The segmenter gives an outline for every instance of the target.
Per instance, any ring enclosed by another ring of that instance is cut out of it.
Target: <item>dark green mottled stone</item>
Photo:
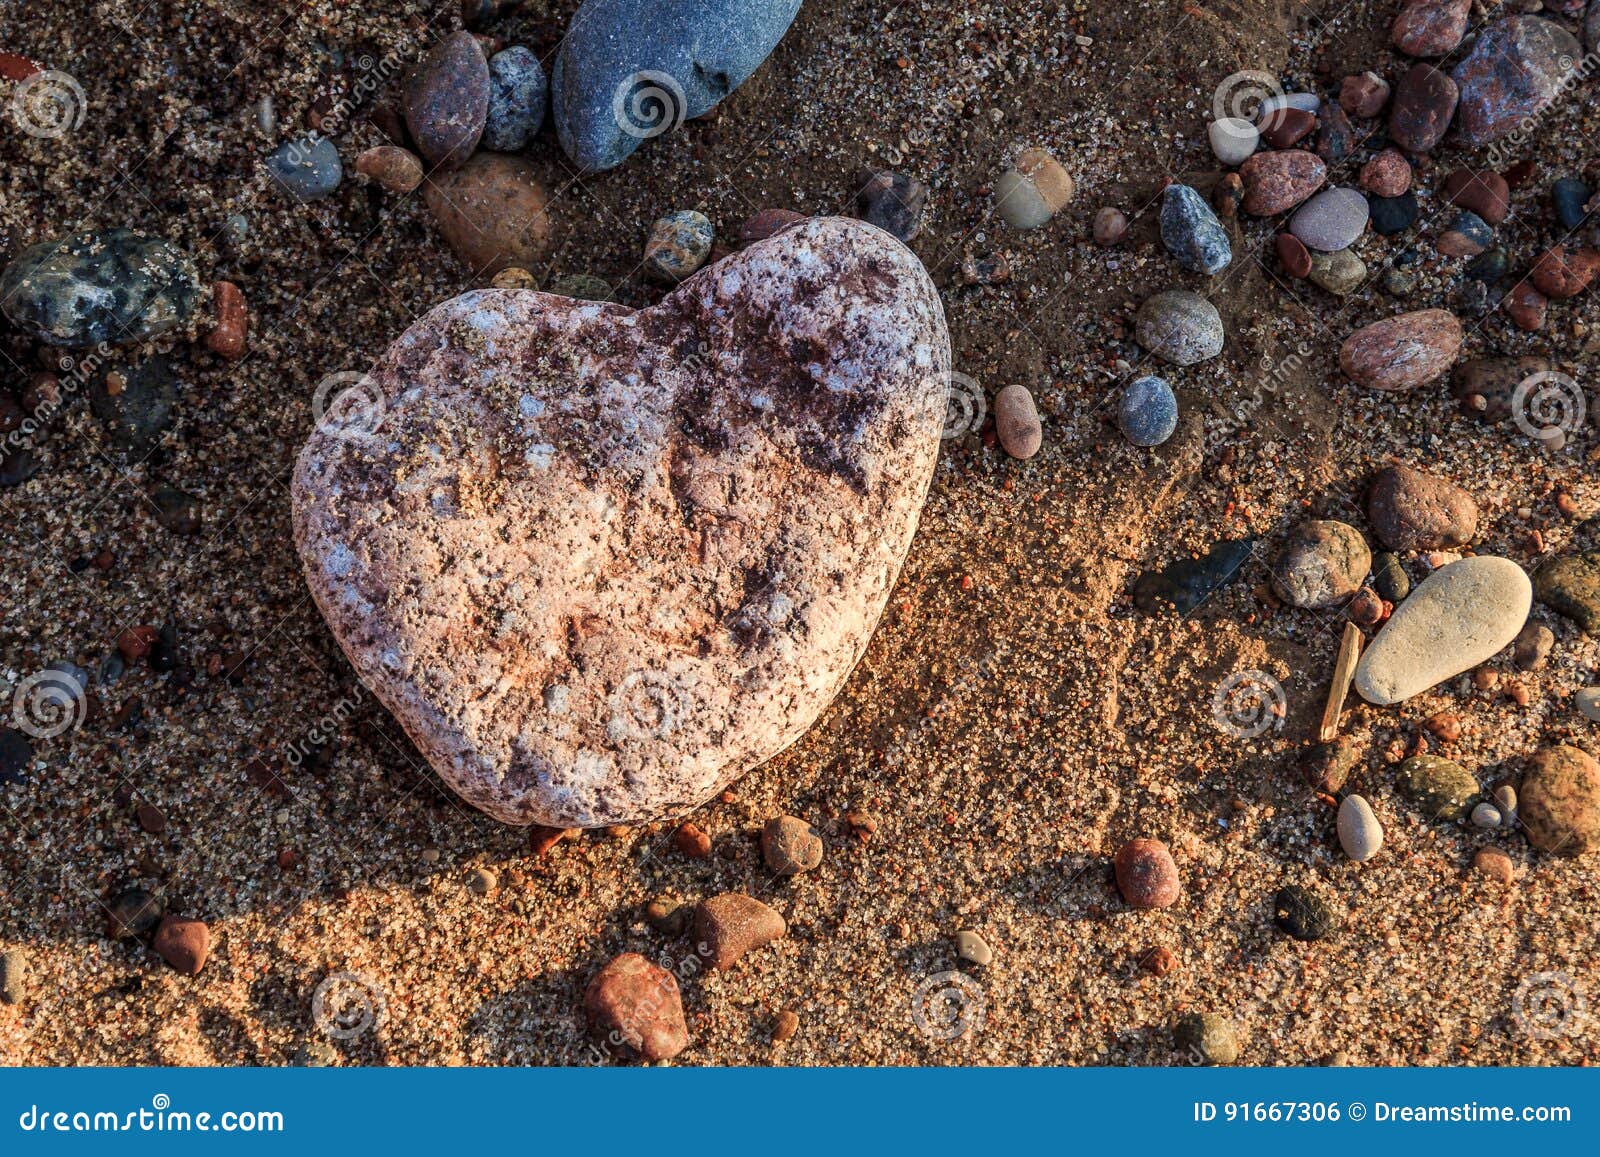
[[[1535,594],[1540,602],[1575,622],[1589,635],[1600,634],[1600,550],[1590,550],[1556,559],[1539,569],[1534,581]]]
[[[5,315],[18,328],[50,345],[78,348],[144,340],[183,325],[193,313],[199,294],[199,279],[191,258],[159,238],[147,237],[119,228],[98,232],[85,232],[63,240],[40,242],[21,252],[0,277],[0,297]]]
[[[1479,785],[1471,773],[1454,761],[1431,755],[1415,755],[1401,763],[1396,783],[1397,789],[1430,820],[1460,821],[1465,818],[1472,802],[1479,794]]]
[[[1172,609],[1181,615],[1190,613],[1216,591],[1236,578],[1252,554],[1253,540],[1233,540],[1220,543],[1200,559],[1179,559],[1160,570],[1147,572],[1137,580],[1132,593],[1136,606],[1147,614],[1156,615]]]
[[[1342,924],[1342,919],[1332,906],[1318,894],[1303,886],[1291,884],[1281,888],[1276,894],[1274,904],[1274,921],[1280,929],[1298,940],[1311,941],[1324,939],[1338,931]]]

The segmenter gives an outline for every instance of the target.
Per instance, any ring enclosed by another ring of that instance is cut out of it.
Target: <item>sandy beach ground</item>
[[[692,817],[714,840],[710,858],[686,859],[667,825],[585,834],[545,851],[454,799],[359,683],[309,598],[291,537],[287,483],[322,378],[365,368],[417,315],[470,286],[417,195],[397,198],[353,176],[353,156],[382,138],[359,118],[338,140],[348,177],[334,198],[300,207],[272,191],[260,157],[299,130],[341,60],[401,53],[454,26],[455,4],[129,0],[3,6],[0,47],[76,77],[87,98],[82,126],[54,140],[0,128],[0,258],[75,229],[126,225],[164,236],[246,292],[253,326],[247,358],[227,364],[186,339],[164,339],[180,381],[176,422],[155,454],[128,466],[80,399],[55,420],[33,478],[0,492],[0,688],[64,659],[96,671],[124,628],[174,622],[192,680],[137,667],[90,693],[92,712],[76,731],[38,745],[24,782],[0,786],[0,949],[25,952],[32,980],[21,1002],[0,1005],[0,1059],[9,1064],[583,1064],[595,1061],[580,1006],[588,978],[619,951],[679,961],[693,952],[645,921],[647,902],[745,890],[781,911],[790,933],[727,972],[685,978],[691,1064],[1181,1064],[1171,1025],[1186,1010],[1230,1017],[1248,1064],[1579,1064],[1597,1061],[1595,861],[1539,855],[1520,834],[1425,822],[1392,789],[1396,765],[1438,711],[1460,715],[1462,737],[1441,748],[1489,786],[1513,780],[1541,742],[1598,743],[1570,696],[1594,680],[1600,646],[1539,606],[1557,641],[1547,668],[1524,674],[1499,655],[1497,688],[1460,677],[1395,709],[1352,705],[1343,727],[1369,748],[1356,779],[1387,829],[1379,858],[1352,864],[1334,839],[1334,813],[1293,771],[1294,752],[1315,734],[1344,617],[1277,606],[1265,592],[1265,562],[1291,523],[1312,515],[1366,525],[1361,496],[1372,472],[1395,458],[1455,480],[1482,508],[1476,549],[1533,567],[1591,535],[1581,520],[1600,509],[1592,422],[1557,453],[1463,414],[1443,382],[1399,396],[1360,389],[1339,374],[1337,349],[1350,330],[1400,308],[1374,284],[1338,299],[1282,274],[1267,221],[1235,226],[1234,265],[1211,280],[1181,271],[1159,245],[1154,208],[1169,176],[1208,189],[1220,173],[1204,137],[1214,89],[1239,69],[1268,69],[1296,88],[1330,92],[1346,73],[1403,70],[1386,39],[1393,3],[809,3],[767,64],[710,119],[649,143],[618,170],[579,178],[547,129],[529,151],[552,196],[553,248],[537,279],[592,273],[634,306],[661,296],[637,271],[645,230],[662,212],[698,207],[727,239],[756,208],[844,213],[862,164],[911,173],[932,187],[916,251],[941,288],[959,370],[993,393],[1023,382],[1040,403],[1045,449],[1018,463],[985,430],[946,444],[908,561],[878,632],[843,694],[801,741]],[[1156,452],[1128,446],[1112,422],[1119,386],[1150,368],[1131,334],[1134,308],[1174,285],[1207,293],[1228,327],[1223,356],[1171,374],[1184,411],[1177,436]],[[1600,108],[1592,87],[1553,107],[1511,159],[1535,159],[1500,238],[1523,263],[1559,237],[1547,186],[1595,167]],[[1526,334],[1498,314],[1466,319],[1466,356],[1536,352],[1594,387],[1600,325],[1593,289]],[[1142,571],[1245,535],[1261,543],[1245,575],[1186,618],[1143,615],[1129,591]],[[135,885],[211,926],[212,956],[198,977],[179,976],[141,942],[104,937],[104,903]],[[1016,149],[1047,147],[1077,178],[1076,200],[1044,229],[1013,233],[996,216],[990,187]],[[1420,283],[1404,308],[1453,304],[1460,267],[1433,254],[1443,204],[1428,191],[1414,232],[1357,244],[1373,275],[1414,246]],[[1137,913],[1117,895],[1110,857],[1136,835],[1171,846],[1185,891],[1173,908]],[[1218,684],[1245,670],[1269,672],[1284,688],[1285,723],[1249,740],[1224,733],[1212,715]],[[805,817],[827,841],[820,869],[782,880],[762,865],[759,827],[780,813]],[[1273,927],[1273,895],[1284,883],[1310,884],[1347,915],[1338,936],[1301,944]],[[493,30],[549,59],[576,4],[534,1]],[[200,497],[204,526],[186,538],[157,525],[150,495],[165,485]],[[21,393],[38,351],[0,330],[2,386]],[[961,259],[1002,253],[1013,273],[997,286],[961,285]],[[1107,204],[1134,220],[1122,246],[1096,248],[1089,222]],[[1480,847],[1503,846],[1517,868],[1509,887],[1471,869]],[[958,1036],[913,1014],[944,992],[963,1003]],[[1570,1012],[1554,1032],[1531,1031],[1518,1009],[1549,997]],[[976,929],[995,951],[982,969],[957,959],[952,935]],[[329,1036],[317,997],[373,1014]],[[1159,979],[1138,966],[1159,945],[1178,965]],[[800,1022],[786,1043],[771,1040],[783,1009]],[[256,105],[270,94],[279,123],[264,133]]]

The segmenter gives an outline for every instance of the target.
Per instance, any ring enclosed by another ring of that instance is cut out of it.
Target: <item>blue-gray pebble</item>
[[[1143,376],[1130,383],[1123,391],[1118,408],[1118,425],[1129,441],[1138,446],[1149,447],[1163,444],[1175,431],[1178,419],[1178,404],[1170,385],[1162,378],[1155,376]]]
[[[548,101],[548,82],[540,61],[530,49],[519,45],[502,50],[489,60],[490,84],[487,120],[481,143],[485,149],[513,154],[526,148],[543,122]]]
[[[1584,207],[1592,195],[1592,190],[1579,178],[1562,178],[1553,184],[1551,194],[1558,218],[1563,227],[1570,229],[1578,229],[1583,223],[1586,217]]]
[[[269,173],[280,188],[291,196],[303,202],[315,201],[331,195],[339,187],[343,175],[341,161],[336,147],[330,139],[315,134],[286,142],[267,156],[265,163]]]
[[[706,113],[753,74],[784,35],[799,10],[801,0],[586,0],[572,19],[553,68],[551,109],[562,148],[583,171],[605,171],[619,165],[645,140],[678,128],[682,121]]]
[[[1164,196],[1160,219],[1161,235],[1164,246],[1182,266],[1192,271],[1207,274],[1215,274],[1228,266],[1232,259],[1231,243],[1225,230],[1205,199],[1193,188],[1179,184],[1168,185]]]

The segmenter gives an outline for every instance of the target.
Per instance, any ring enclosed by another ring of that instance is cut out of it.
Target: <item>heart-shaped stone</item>
[[[834,697],[864,650],[908,550],[938,451],[949,371],[949,343],[937,290],[915,257],[886,233],[858,221],[819,217],[752,246],[691,278],[659,304],[639,311],[517,289],[473,291],[435,308],[394,343],[368,376],[322,415],[299,458],[293,484],[295,532],[312,593],[353,664],[443,778],[467,800],[504,822],[572,827],[629,823],[685,813],[798,738]]]

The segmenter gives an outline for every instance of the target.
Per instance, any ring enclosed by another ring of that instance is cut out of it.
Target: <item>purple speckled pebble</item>
[[[1310,248],[1326,252],[1335,252],[1347,248],[1357,240],[1365,228],[1369,217],[1368,201],[1361,193],[1353,189],[1340,187],[1325,190],[1312,197],[1292,216],[1289,230]]]

